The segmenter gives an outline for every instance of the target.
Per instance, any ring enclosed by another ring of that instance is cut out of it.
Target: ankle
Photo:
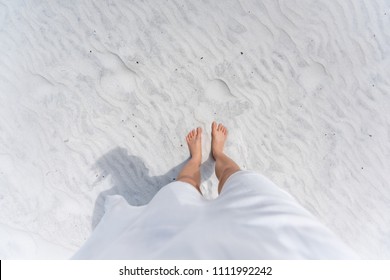
[[[219,158],[223,156],[224,154],[224,152],[222,151],[213,151],[213,156],[216,161],[218,157]]]
[[[198,166],[202,165],[201,164],[201,158],[197,157],[190,156],[192,157],[188,160],[191,162],[197,165]]]

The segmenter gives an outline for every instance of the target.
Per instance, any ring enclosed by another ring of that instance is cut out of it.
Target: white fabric
[[[148,205],[140,207],[131,206],[120,196],[112,196],[106,203],[106,213],[90,238],[72,258],[77,259],[353,259],[358,257],[329,230],[317,221],[314,216],[302,207],[289,195],[263,176],[249,171],[240,171],[229,177],[219,197],[214,200],[205,200],[192,185],[181,182],[174,182],[167,185],[160,190]]]

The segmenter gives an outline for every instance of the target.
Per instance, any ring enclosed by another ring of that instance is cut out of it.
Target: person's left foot
[[[186,137],[186,141],[190,152],[191,158],[199,163],[199,165],[201,164],[202,156],[202,143],[201,138],[202,132],[202,128],[198,127],[195,131],[195,129],[188,133]]]

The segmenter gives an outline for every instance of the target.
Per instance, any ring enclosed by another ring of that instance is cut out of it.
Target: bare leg
[[[240,170],[239,166],[230,158],[223,152],[225,142],[227,138],[227,129],[221,124],[217,125],[217,123],[213,121],[212,126],[212,155],[216,161],[215,170],[216,175],[219,181],[218,189],[218,193],[220,193],[226,180],[234,173]]]
[[[199,126],[195,131],[195,129],[188,133],[186,137],[186,141],[188,145],[191,157],[184,167],[182,169],[177,178],[178,181],[186,182],[192,185],[200,192],[200,178],[201,180],[200,171],[200,167],[201,163],[202,153],[201,147],[202,143],[201,138],[202,130]]]

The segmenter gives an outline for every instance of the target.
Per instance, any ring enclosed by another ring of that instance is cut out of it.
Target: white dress
[[[111,196],[106,202],[106,212],[101,221],[87,241],[73,257],[73,259],[356,259],[357,255],[353,252],[292,197],[263,176],[249,171],[238,171],[228,178],[219,197],[214,200],[206,200],[192,185],[181,182],[174,182],[163,187],[147,205],[139,207],[129,205],[122,196]]]

